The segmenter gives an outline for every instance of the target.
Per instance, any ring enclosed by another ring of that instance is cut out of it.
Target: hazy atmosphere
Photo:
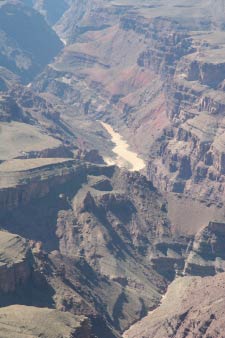
[[[0,338],[225,338],[225,0],[0,0]]]

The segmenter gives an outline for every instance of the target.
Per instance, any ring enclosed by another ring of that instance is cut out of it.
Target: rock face
[[[168,288],[167,292],[163,298],[160,306],[155,310],[149,312],[148,316],[138,323],[133,325],[129,330],[124,333],[123,337],[128,338],[145,337],[143,338],[158,337],[223,337],[223,318],[224,314],[223,310],[224,284],[224,234],[225,224],[216,222],[210,222],[208,226],[202,228],[196,235],[186,248],[185,261],[185,265],[183,271],[178,268],[177,273],[186,277],[179,277],[172,282]]]
[[[53,298],[53,291],[42,272],[38,267],[31,249],[32,249],[32,243],[26,239],[18,235],[13,234],[1,229],[0,234],[1,251],[0,254],[0,308],[14,304],[18,304],[30,306],[45,307],[52,308],[54,303]],[[35,247],[40,247],[38,242]]]
[[[74,174],[85,175],[82,171],[82,165],[76,165],[76,161],[65,159],[47,158],[39,159],[26,159],[24,160],[20,159],[4,162],[0,165],[1,179],[1,186],[0,190],[1,200],[1,208],[8,210],[28,204],[32,199],[46,196],[55,185],[57,181],[59,185],[69,181],[72,177],[75,178]]]
[[[201,230],[196,234],[192,248],[187,259],[184,271],[187,274],[205,276],[214,275],[224,271],[224,249],[225,223],[211,222],[210,221],[209,225]]]
[[[1,165],[5,177],[15,177],[10,187],[5,186],[2,192],[2,213],[0,219],[1,225],[9,230],[14,231],[36,242],[42,242],[44,250],[58,250],[49,257],[36,255],[38,270],[42,271],[51,288],[55,291],[54,301],[57,308],[71,311],[73,313],[101,318],[101,324],[92,324],[101,328],[109,336],[115,334],[107,326],[121,332],[133,322],[134,318],[139,319],[146,313],[147,309],[154,307],[160,301],[161,295],[167,284],[166,278],[161,276],[148,265],[150,253],[153,249],[155,240],[159,241],[171,238],[170,225],[166,217],[165,202],[145,177],[138,174],[121,171],[118,168],[81,163],[74,160],[50,159],[37,159],[33,160],[15,160],[11,162],[6,162]],[[98,332],[99,337],[104,337],[102,333]],[[147,237],[142,234],[147,233]]]
[[[153,147],[153,153],[149,165],[149,176],[158,187],[163,191],[168,191],[178,193],[183,193],[209,203],[214,203],[220,206],[223,199],[223,182],[224,178],[223,169],[223,115],[224,107],[223,103],[224,97],[222,86],[224,79],[222,68],[224,67],[223,52],[224,45],[222,41],[216,38],[216,33],[212,32],[212,36],[215,36],[214,45],[204,34],[200,37],[192,36],[189,32],[189,51],[185,50],[183,46],[181,48],[183,53],[178,62],[173,62],[174,72],[174,76],[167,81],[167,113],[171,122],[171,127],[166,129],[163,134],[158,140]],[[163,72],[160,68],[154,70],[163,75],[172,73],[165,68]],[[149,67],[155,66],[151,58],[149,58]]]
[[[1,328],[0,337],[5,338],[12,338],[16,337],[21,338],[27,336],[35,338],[41,336],[51,338],[92,338],[90,324],[87,318],[80,316],[74,316],[69,313],[65,313],[50,309],[42,308],[28,307],[19,305],[15,305],[1,309],[0,310],[0,326]]]
[[[0,336],[7,337],[40,336],[49,337],[117,338],[134,323],[150,313],[148,317],[125,333],[125,337],[208,337],[222,337],[224,329],[223,290],[225,219],[223,208],[224,196],[225,156],[224,150],[225,66],[224,1],[186,1],[182,0],[140,1],[76,0],[52,1],[32,0],[21,1],[5,0],[0,6],[0,155],[0,306],[7,306],[0,309]],[[147,162],[147,177],[111,166],[105,165],[101,155],[110,157],[111,143],[99,120],[105,121],[114,127]],[[161,298],[170,283],[166,297]],[[185,223],[188,217],[191,230]],[[178,225],[172,222],[178,218]]]
[[[63,45],[53,30],[50,29],[41,15],[40,15],[35,11],[25,6],[19,1],[16,6],[14,1],[5,1],[1,3],[0,10],[0,22],[1,48],[0,61],[2,66],[20,76],[22,81],[27,83],[50,62],[55,55],[59,52]]]
[[[49,0],[45,1],[41,0],[34,0],[33,3],[34,8],[40,12],[46,19],[47,21],[50,25],[54,25],[61,17],[65,11],[69,8],[69,4],[68,6],[69,1],[65,0],[60,1],[62,0],[55,1]]]
[[[71,9],[67,11],[60,21],[60,26],[66,30],[66,26],[80,12],[77,25],[69,24],[69,30],[63,35],[59,34],[68,40],[68,45],[53,65],[47,69],[37,78],[32,88],[41,93],[46,91],[75,106],[77,111],[73,115],[65,113],[63,117],[72,124],[75,116],[84,119],[90,118],[107,120],[119,128],[123,125],[124,135],[129,135],[129,130],[134,130],[135,138],[130,138],[133,146],[137,147],[141,143],[140,152],[148,153],[149,146],[159,133],[161,128],[167,126],[168,120],[165,111],[165,98],[162,90],[163,82],[158,75],[152,69],[143,67],[141,63],[141,54],[146,53],[146,46],[152,44],[151,38],[147,36],[148,27],[152,23],[143,19],[143,27],[133,29],[126,26],[126,20],[132,22],[139,18],[135,14],[129,17],[130,6],[109,6],[104,2],[91,2],[81,5],[76,1]],[[74,27],[75,33],[71,31]],[[148,133],[148,129],[153,131]]]
[[[15,292],[17,288],[28,283],[29,279],[31,275],[31,262],[29,262],[29,247],[26,240],[17,235],[9,234],[11,233],[0,231],[0,258],[1,256],[0,265],[0,293],[2,294]]]
[[[170,285],[165,298],[164,298],[160,307],[151,313],[143,320],[134,326],[124,334],[123,338],[134,338],[141,337],[146,338],[177,337],[223,337],[224,333],[224,308],[223,304],[224,294],[224,274],[220,274],[215,277],[207,277],[203,278],[197,277],[189,277],[179,278]]]
[[[38,77],[34,85],[35,91],[48,92],[76,106],[79,116],[107,120],[122,132],[124,136],[129,139],[132,146],[148,159],[148,176],[161,191],[179,193],[215,204],[220,208],[223,199],[224,161],[223,147],[224,141],[223,119],[224,103],[224,41],[223,20],[220,14],[224,12],[223,1],[216,4],[212,1],[192,3],[187,7],[184,2],[163,1],[151,7],[142,2],[135,5],[129,0],[125,6],[123,2],[109,4],[105,1],[87,1],[80,5],[76,0],[70,9],[66,11],[56,26],[56,30],[60,36],[68,41],[68,45],[54,64]],[[72,123],[72,118],[65,113],[63,118]],[[193,13],[196,19],[192,21]]]
[[[38,337],[42,335],[45,337],[74,337],[91,338],[95,337],[95,333],[101,332],[111,338],[116,338],[112,330],[108,329],[101,317],[97,318],[91,318],[92,310],[82,305],[82,293],[79,297],[79,279],[83,274],[78,267],[75,275],[73,275],[73,282],[76,283],[77,291],[71,290],[65,275],[66,268],[63,275],[62,265],[71,268],[71,263],[67,265],[63,265],[63,260],[59,255],[59,259],[53,255],[49,257],[42,249],[41,242],[29,241],[17,235],[12,234],[5,231],[0,231],[0,238],[1,249],[0,256],[0,325],[1,329],[0,336],[6,338],[15,337],[23,337],[29,334],[33,337]],[[67,302],[71,305],[74,300],[74,307],[73,311],[67,307]],[[86,313],[90,318],[85,317],[80,313]],[[87,292],[87,286],[85,286],[82,292]],[[53,307],[58,307],[60,311],[53,310]],[[53,264],[58,264],[57,269]],[[91,287],[89,292],[94,292]],[[71,313],[64,311],[69,309]],[[12,304],[22,304],[20,305],[10,305]],[[76,306],[81,306],[77,310]],[[75,315],[76,312],[81,315]]]
[[[3,212],[0,219],[2,226],[37,242],[41,241],[44,249],[48,251],[55,250],[47,256],[37,243],[33,245],[33,262],[24,278],[29,278],[40,287],[44,283],[39,281],[38,270],[43,275],[52,292],[51,301],[57,309],[80,315],[84,314],[92,320],[93,328],[100,338],[105,335],[115,337],[136,320],[147,314],[148,310],[157,306],[168,282],[174,279],[175,275],[187,275],[206,276],[218,274],[224,271],[224,224],[212,222],[198,233],[194,237],[177,237],[173,235],[167,218],[165,201],[146,178],[137,173],[122,171],[113,166],[109,167],[82,163],[78,161],[65,159],[38,159],[34,160],[17,160],[2,163],[1,168],[15,177],[14,187],[4,187],[4,197],[10,192],[11,203],[2,205]],[[10,270],[7,266],[2,278],[3,282],[11,274]],[[16,280],[12,281],[14,292],[17,287]],[[9,189],[17,189],[19,198],[14,191]],[[12,197],[16,199],[16,203],[12,203]],[[34,298],[33,305],[37,304]]]

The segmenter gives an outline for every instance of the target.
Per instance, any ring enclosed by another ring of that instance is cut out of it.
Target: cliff
[[[4,162],[0,165],[2,185],[0,202],[2,210],[0,221],[3,228],[32,240],[33,259],[31,280],[37,285],[37,289],[45,287],[48,292],[48,304],[53,304],[58,309],[80,315],[84,314],[92,319],[96,331],[98,326],[104,331],[97,336],[115,336],[129,326],[134,320],[142,317],[148,309],[159,303],[161,295],[167,284],[167,276],[162,276],[148,265],[148,257],[156,242],[170,240],[171,235],[169,221],[167,220],[165,202],[146,178],[137,173],[122,171],[113,166],[97,165],[70,159],[51,159],[37,158],[35,159],[20,159]],[[41,297],[38,302],[35,297],[31,300],[33,305],[47,304]],[[171,275],[175,269],[171,264]],[[142,235],[147,232],[148,238]]]
[[[43,17],[36,11],[27,7],[20,2],[18,2],[16,6],[14,1],[5,1],[1,3],[0,10],[0,19],[1,51],[0,58],[2,66],[20,76],[22,82],[28,83],[39,72],[58,54],[63,45],[55,33],[46,23]]]
[[[77,2],[62,17],[56,27],[57,33],[67,39],[68,43],[63,52],[52,66],[35,81],[34,88],[41,92],[47,91],[71,104],[76,104],[78,117],[108,121],[128,139],[132,147],[142,154],[148,162],[148,176],[161,191],[181,193],[220,207],[223,199],[224,161],[223,142],[224,78],[224,33],[222,27],[222,19],[217,22],[218,12],[210,1],[206,3],[200,1],[187,7],[182,3],[164,2],[150,6],[138,3],[135,8],[129,0],[125,6],[121,3],[108,5],[105,1],[87,2],[80,7]],[[76,12],[77,25],[69,24]],[[223,10],[223,4],[219,2],[218,6]],[[195,20],[191,19],[195,14]]]
[[[3,92],[0,97],[0,222],[2,229],[19,235],[12,235],[2,231],[0,238],[2,248],[0,288],[2,305],[20,304],[15,315],[15,307],[0,309],[0,326],[7,327],[6,335],[12,336],[11,327],[18,326],[23,334],[46,335],[95,336],[101,338],[114,338],[150,312],[146,319],[126,333],[127,337],[156,337],[221,336],[223,329],[223,310],[221,306],[224,266],[224,215],[223,211],[225,163],[224,145],[225,71],[224,54],[225,43],[224,26],[224,1],[170,1],[115,1],[100,0],[60,1],[61,7],[48,1],[27,1],[29,7],[13,1],[4,1],[0,6],[0,33],[3,43],[0,58],[0,88]],[[99,120],[109,123],[147,163],[147,177],[111,166],[104,165],[101,155],[109,157],[113,145]],[[33,36],[22,34],[28,24]],[[20,78],[25,84],[36,76],[34,81],[26,86],[19,84]],[[46,316],[57,329],[45,324]],[[42,43],[37,43],[32,39],[35,33]],[[21,321],[26,319],[24,328],[20,328]],[[12,30],[14,26],[21,26],[21,30]],[[55,34],[47,24],[54,25]],[[8,27],[8,13],[12,19]],[[21,305],[34,306],[29,309]]]
[[[91,326],[87,318],[80,316],[74,316],[68,313],[63,313],[52,309],[29,307],[19,305],[15,305],[1,309],[0,310],[0,324],[1,328],[0,337],[14,338],[15,337],[22,338],[29,335],[35,338],[42,336],[52,338],[69,338],[67,337],[76,338],[91,338]]]
[[[151,313],[139,323],[135,325],[123,335],[124,338],[131,338],[142,337],[147,338],[176,337],[222,337],[224,330],[224,312],[222,299],[224,294],[223,287],[224,274],[220,274],[215,277],[208,277],[204,278],[196,277],[191,277],[179,278],[170,285],[165,298],[163,299],[160,307]]]
[[[0,258],[1,256],[0,267],[0,293],[2,294],[11,293],[15,292],[18,287],[23,286],[27,284],[30,278],[31,274],[31,262],[29,262],[29,248],[28,244],[26,240],[17,235],[9,234],[11,233],[1,231],[0,235],[1,249]]]
[[[214,275],[220,273],[224,271],[224,234],[225,226],[223,223],[215,222],[210,222],[209,225],[200,230],[196,235],[191,249],[186,261],[184,272],[186,274],[205,276]]]
[[[33,199],[43,197],[49,193],[49,192],[56,184],[61,185],[76,177],[76,174],[81,177],[85,175],[82,165],[71,159],[43,158],[35,158],[33,159],[18,159],[4,162],[0,165],[1,179],[1,186],[0,190],[1,198],[1,207],[5,210],[9,210],[29,203]]]

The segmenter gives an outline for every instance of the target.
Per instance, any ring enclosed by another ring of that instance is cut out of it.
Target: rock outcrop
[[[0,179],[0,294],[0,305],[8,307],[0,309],[0,336],[11,337],[16,334],[22,336],[117,338],[135,322],[149,314],[146,319],[126,332],[124,337],[221,337],[224,330],[223,317],[224,257],[224,211],[225,140],[224,127],[225,91],[224,32],[224,1],[157,1],[150,4],[146,1],[71,0],[57,1],[28,0],[21,2],[6,0],[0,6]],[[108,157],[113,146],[99,120],[105,121],[114,127],[148,163],[147,177],[104,164],[103,157]],[[169,221],[167,208],[179,211],[179,225]],[[161,298],[170,283],[166,297]],[[191,228],[187,229],[187,217]],[[37,41],[32,40],[35,33]],[[46,325],[47,318],[51,326]]]
[[[196,234],[191,250],[187,258],[185,266],[184,273],[193,275],[208,276],[223,272],[225,268],[224,260],[225,258],[224,253],[225,223],[211,222],[205,227]]]
[[[44,1],[42,0],[34,0],[32,6],[37,10],[44,16],[48,23],[52,26],[57,23],[57,21],[61,18],[64,13],[69,7],[69,1],[65,0],[58,0],[53,3],[51,0]]]
[[[0,190],[1,200],[0,205],[3,210],[9,210],[15,208],[20,207],[29,203],[34,199],[46,196],[55,185],[56,181],[59,186],[67,182],[73,178],[76,179],[76,174],[84,178],[85,172],[82,171],[82,165],[78,164],[75,160],[70,159],[52,158],[36,158],[34,159],[18,159],[4,162],[0,165],[1,179]]]
[[[35,81],[34,88],[40,92],[47,92],[76,106],[80,118],[96,118],[111,122],[149,162],[148,176],[161,191],[180,193],[220,206],[224,197],[223,183],[224,179],[224,155],[223,151],[224,137],[223,122],[224,100],[224,59],[224,35],[220,16],[220,23],[216,24],[217,10],[211,1],[206,2],[201,1],[188,7],[175,1],[163,2],[152,7],[138,3],[135,8],[130,1],[125,7],[122,3],[108,5],[105,1],[86,2],[80,6],[77,1],[61,18],[55,30],[68,40],[68,45],[54,63]],[[63,117],[72,122],[71,116]],[[223,13],[222,2],[219,7]],[[74,17],[78,18],[75,26]],[[193,12],[196,19],[192,20]]]
[[[0,234],[0,293],[3,294],[11,293],[15,292],[18,287],[25,286],[28,282],[31,276],[32,269],[31,268],[31,263],[29,259],[29,246],[26,240],[17,235],[14,235],[7,232],[1,231]]]
[[[20,76],[22,82],[29,83],[33,77],[45,67],[59,52],[63,45],[62,43],[55,33],[46,23],[43,17],[36,11],[26,6],[20,2],[16,3],[13,1],[2,1],[0,7],[0,27],[1,45],[0,43],[1,52],[0,57],[2,66]]]
[[[60,312],[52,309],[43,308],[29,307],[18,305],[11,306],[0,309],[0,325],[1,329],[0,334],[0,338],[24,338],[25,336],[35,338],[42,336],[48,338],[89,338],[93,337],[91,333],[91,325],[88,320],[88,319],[83,316],[75,316],[67,312],[67,313]]]
[[[60,310],[66,310],[79,315],[84,314],[92,319],[94,327],[100,327],[103,333],[98,333],[98,337],[115,337],[132,323],[146,314],[147,310],[157,305],[167,284],[167,274],[162,276],[149,265],[149,258],[156,242],[170,240],[171,235],[170,226],[166,212],[166,203],[144,176],[120,170],[114,166],[107,166],[81,162],[76,160],[35,158],[37,159],[22,159],[3,162],[0,166],[2,183],[0,224],[3,228],[21,235],[36,243],[42,243],[41,248],[36,251],[38,244],[34,246],[33,254],[32,279],[41,289],[46,282],[49,289],[48,303]],[[175,268],[171,263],[171,275]],[[37,305],[35,298],[32,304]],[[42,277],[40,282],[39,278],[40,272]]]
[[[223,337],[224,333],[224,309],[223,305],[224,293],[224,274],[220,274],[215,277],[189,277],[179,278],[170,285],[166,295],[160,307],[151,313],[139,323],[135,325],[122,336],[125,338],[135,338],[139,337],[148,338],[158,338],[165,337],[169,338],[192,337]]]

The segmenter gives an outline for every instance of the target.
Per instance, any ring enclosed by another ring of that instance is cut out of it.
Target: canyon
[[[83,0],[2,0],[0,4],[0,286],[0,338],[42,337],[49,338],[141,338],[224,338],[225,213],[224,209],[225,185],[225,136],[224,123],[225,101],[225,0]]]

